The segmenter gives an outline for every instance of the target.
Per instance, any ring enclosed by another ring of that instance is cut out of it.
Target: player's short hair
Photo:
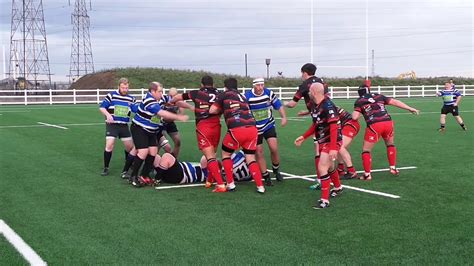
[[[171,87],[170,89],[169,87],[168,94],[168,95],[173,96],[175,96],[178,92],[176,88],[175,87]]]
[[[234,78],[228,78],[224,80],[224,87],[228,89],[237,89],[238,85],[238,83],[236,79]]]
[[[301,72],[308,73],[306,74],[313,76],[311,75],[315,75],[315,73],[317,69],[317,68],[314,64],[310,63],[308,63],[304,64],[301,68]]]
[[[364,85],[359,86],[358,91],[358,95],[361,97],[366,94],[370,93],[370,90],[368,86],[364,84]]]
[[[212,77],[208,75],[206,75],[201,78],[201,84],[204,86],[213,86],[214,82]]]
[[[124,77],[120,78],[118,82],[118,86],[120,86],[120,84],[128,84],[129,82],[130,81],[126,78],[122,78]]]
[[[159,88],[163,88],[162,87],[161,83],[157,82],[151,82],[149,85],[149,89],[150,93],[152,91],[157,91]]]

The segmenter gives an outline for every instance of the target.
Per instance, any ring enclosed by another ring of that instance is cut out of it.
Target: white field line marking
[[[24,128],[39,127],[45,127],[45,125],[17,125],[13,126],[0,126],[0,129],[9,128]]]
[[[413,115],[413,114],[409,112],[403,113],[393,112],[388,114],[393,115]],[[440,111],[434,112],[423,112],[421,109],[420,111],[420,115],[427,114],[439,114],[439,115],[441,114]],[[474,112],[474,110],[461,110],[458,112],[463,113],[470,113]]]
[[[57,124],[60,126],[90,126],[105,125],[105,123],[101,122],[103,123],[86,123],[68,124]],[[48,125],[15,125],[13,126],[0,126],[0,129],[5,128],[22,128],[39,127],[43,127]]]
[[[374,191],[355,187],[346,185],[343,185],[343,187],[354,190],[371,194],[379,195],[387,197],[399,199],[401,197],[399,196],[382,192]],[[161,190],[178,188],[199,187],[205,185],[205,183],[196,183],[194,184],[183,184],[179,185],[161,186],[155,187],[156,190]],[[316,179],[310,177],[316,177],[316,175],[309,175],[299,176],[284,172],[279,172],[287,177],[284,179],[300,179],[310,181],[316,181]],[[398,168],[403,170],[414,169],[418,168],[414,166],[410,166],[408,167],[402,167]],[[371,171],[373,172],[389,171],[389,167],[384,169],[375,169]],[[272,169],[268,169],[269,172],[272,172]],[[358,171],[359,174],[364,171]],[[276,178],[271,178],[274,180]],[[253,182],[254,180],[249,181]]]
[[[19,235],[2,220],[0,220],[0,234],[3,234],[7,241],[10,242],[17,251],[32,265],[47,265],[47,263],[28,245]]]
[[[1,111],[0,112],[1,113],[19,113],[30,112],[32,111],[24,110],[3,110]]]
[[[60,124],[58,125],[65,126],[90,126],[101,125],[105,125],[105,123],[103,122],[99,123],[80,123],[64,124]]]
[[[156,190],[160,190],[176,188],[180,188],[195,187],[203,186],[206,184],[204,183],[198,183],[194,184],[185,184],[179,185],[163,186],[159,186],[155,187]]]
[[[367,193],[377,195],[391,198],[398,199],[400,198],[400,196],[382,192],[364,189],[346,185],[341,185],[345,188]],[[317,180],[313,178],[294,176],[295,175],[291,175],[288,177],[299,178],[305,180],[311,181],[315,181]],[[287,173],[280,172],[283,174],[288,175]]]
[[[68,128],[52,124],[45,123],[41,122],[37,122],[38,124],[45,125],[45,126],[57,128],[67,130]]]
[[[360,188],[346,185],[342,185],[343,187],[354,190],[371,194],[378,195],[391,198],[398,199],[400,198],[400,196],[392,194],[376,191],[365,189]],[[305,176],[301,176],[293,175],[288,173],[280,172],[283,173],[281,174],[288,175],[288,179],[292,178],[299,179],[297,178],[310,181],[316,181],[316,179]],[[411,169],[417,168],[415,167],[413,168],[408,168]],[[384,170],[382,169],[377,169],[380,170]],[[313,176],[315,175],[310,175]]]
[[[396,169],[403,170],[415,169],[418,167],[414,166],[410,166],[406,167],[400,167]],[[372,172],[381,172],[388,171],[391,169],[387,168],[382,168],[384,169],[374,169],[370,171]],[[315,177],[318,175],[313,174],[311,175],[304,175],[299,177],[302,177],[306,178],[309,177]],[[355,171],[358,173],[364,173],[364,171]]]

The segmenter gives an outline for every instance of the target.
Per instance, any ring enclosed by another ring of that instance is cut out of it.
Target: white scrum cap
[[[253,84],[254,86],[260,84],[264,84],[264,79],[262,78],[257,78],[253,80]]]

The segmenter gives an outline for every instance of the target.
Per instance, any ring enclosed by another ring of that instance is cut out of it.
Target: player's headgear
[[[260,84],[264,85],[262,84],[264,84],[264,79],[262,78],[257,78],[253,80],[253,86]]]
[[[359,86],[358,93],[360,97],[361,97],[366,94],[370,93],[370,91],[369,87],[364,84],[364,85]]]

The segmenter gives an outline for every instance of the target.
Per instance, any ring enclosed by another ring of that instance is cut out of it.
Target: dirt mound
[[[110,89],[116,87],[116,81],[115,79],[116,75],[116,71],[106,71],[104,72],[94,73],[85,75],[71,85],[71,89],[81,90],[88,89]]]

